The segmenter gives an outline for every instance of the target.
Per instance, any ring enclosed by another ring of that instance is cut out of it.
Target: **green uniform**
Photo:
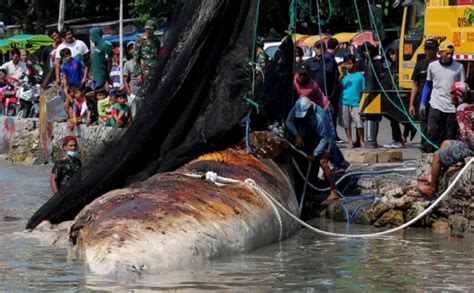
[[[159,57],[160,41],[158,36],[149,37],[143,34],[144,35],[137,36],[135,43],[134,55],[135,65],[133,75],[136,76],[142,74],[144,78],[143,83],[143,87],[142,89],[145,93],[149,87],[150,82],[153,78],[157,68]]]
[[[109,75],[107,65],[111,59],[112,55],[112,49],[111,44],[107,42],[102,39],[102,31],[98,28],[92,28],[90,31],[91,38],[96,46],[93,48],[90,60],[90,74],[95,83],[103,83],[107,80]]]
[[[68,182],[73,175],[79,172],[81,167],[81,163],[80,159],[76,158],[65,157],[63,159],[56,161],[51,172],[57,175],[57,186],[59,191]]]

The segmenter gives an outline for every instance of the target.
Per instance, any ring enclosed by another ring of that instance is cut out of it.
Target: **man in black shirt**
[[[415,101],[417,105],[420,103],[421,91],[427,78],[427,73],[428,67],[430,63],[437,60],[437,55],[439,43],[434,39],[430,38],[426,40],[424,47],[425,53],[425,58],[421,60],[417,61],[412,77],[413,85],[411,91],[409,109],[409,113],[411,117],[415,117],[415,112],[418,107],[418,105],[415,109]],[[427,101],[426,106],[426,113],[420,113],[420,129],[423,133],[427,134],[427,120],[429,104]],[[427,151],[426,147],[427,143],[425,139],[422,136],[421,147],[422,151]]]

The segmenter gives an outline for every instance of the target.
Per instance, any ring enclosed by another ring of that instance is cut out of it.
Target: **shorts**
[[[354,107],[340,104],[338,116],[338,125],[344,128],[351,128],[353,123],[355,127],[356,128],[363,128],[362,120],[361,120],[359,112],[359,107]]]
[[[470,156],[474,156],[474,150],[470,148],[467,143],[459,140],[449,140],[449,145],[447,148],[441,149],[438,151],[442,165],[448,167],[453,165],[461,161]]]

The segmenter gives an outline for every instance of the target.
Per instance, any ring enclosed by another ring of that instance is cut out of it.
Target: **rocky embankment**
[[[321,212],[320,216],[331,219],[362,224],[369,224],[379,227],[397,227],[413,219],[430,206],[433,201],[445,191],[462,168],[463,164],[459,164],[446,170],[440,183],[439,190],[436,198],[426,198],[416,190],[416,177],[427,173],[431,165],[431,155],[424,155],[417,163],[416,172],[408,172],[404,174],[393,174],[385,176],[367,177],[356,178],[355,190],[359,195],[372,194],[374,197],[361,198],[356,200],[352,199],[342,199],[332,203]],[[414,224],[414,226],[431,228],[436,231],[457,234],[461,234],[474,231],[474,167],[472,163],[469,168],[464,172],[459,181],[444,199],[426,216]],[[472,158],[466,158],[466,163]]]

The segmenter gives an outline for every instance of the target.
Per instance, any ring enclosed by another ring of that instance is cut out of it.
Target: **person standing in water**
[[[76,137],[72,136],[66,136],[63,140],[63,148],[65,153],[65,157],[55,162],[51,173],[50,180],[51,187],[53,194],[57,194],[68,182],[74,175],[80,171],[82,165],[81,161],[78,157],[77,149],[78,145]]]

